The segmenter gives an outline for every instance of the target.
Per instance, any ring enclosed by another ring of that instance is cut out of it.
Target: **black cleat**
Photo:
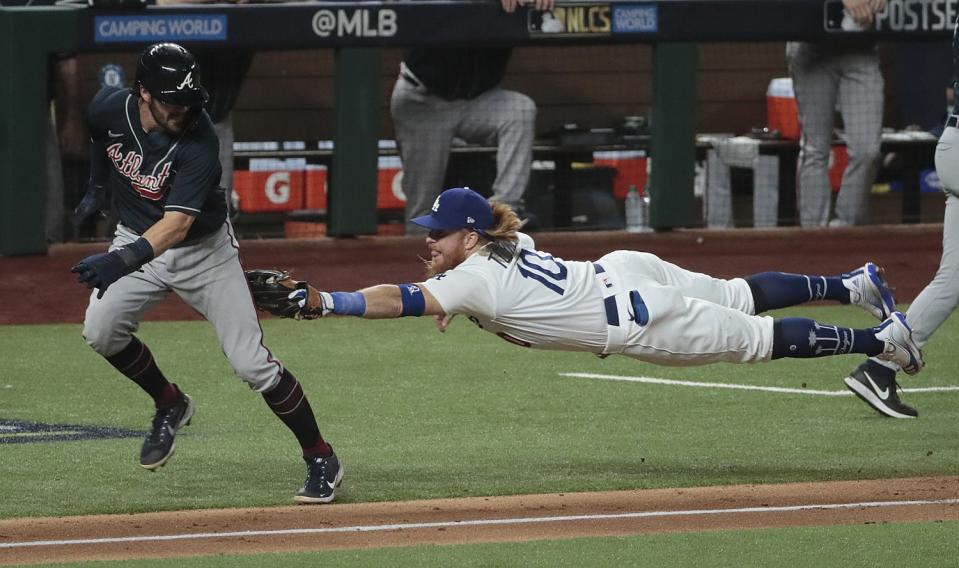
[[[334,453],[328,457],[312,456],[308,457],[304,456],[307,467],[307,475],[304,487],[297,491],[294,497],[295,502],[310,504],[332,502],[335,498],[335,488],[340,485],[345,471]]]
[[[175,452],[175,434],[181,428],[189,424],[194,413],[194,406],[191,398],[184,393],[179,401],[171,407],[157,410],[152,422],[151,428],[142,445],[140,460],[141,467],[152,471],[164,465]]]
[[[895,379],[896,372],[871,360],[868,360],[855,369],[843,380],[848,389],[884,416],[895,418],[918,418],[918,411],[901,401],[897,392],[898,384]]]

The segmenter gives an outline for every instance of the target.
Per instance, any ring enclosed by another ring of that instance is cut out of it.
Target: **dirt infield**
[[[544,495],[258,509],[187,511],[129,515],[0,520],[0,565],[234,553],[248,553],[473,542],[507,541],[725,529],[906,521],[959,520],[959,477],[910,479]],[[831,274],[853,269],[870,259],[884,266],[901,302],[910,302],[935,272],[941,251],[941,224],[826,230],[795,229],[720,231],[694,230],[660,234],[582,233],[536,235],[538,247],[566,259],[595,259],[612,250],[622,248],[650,251],[683,267],[721,277],[731,277],[769,270]],[[383,281],[404,282],[421,280],[422,267],[417,257],[426,251],[421,239],[375,238],[243,242],[241,249],[245,267],[285,267],[322,288],[350,290]],[[68,269],[82,257],[105,248],[103,243],[53,246],[48,255],[0,258],[0,324],[81,323],[89,293],[75,282]],[[200,318],[173,296],[149,313],[148,320],[184,320]],[[902,504],[915,499],[939,503]]]
[[[771,485],[754,485],[633,491],[537,495],[253,509],[183,511],[145,514],[9,520],[0,522],[0,565],[74,561],[324,550],[373,547],[540,540],[594,536],[618,536],[658,533],[913,521],[959,520],[959,477]],[[22,546],[29,541],[50,541],[39,546]]]

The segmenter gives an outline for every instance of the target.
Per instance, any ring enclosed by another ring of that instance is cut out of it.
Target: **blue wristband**
[[[334,306],[333,314],[344,315],[363,316],[366,310],[366,300],[362,293],[358,292],[331,292]]]
[[[401,294],[402,308],[401,317],[406,316],[422,316],[425,310],[425,298],[419,286],[415,284],[403,284],[398,285]]]

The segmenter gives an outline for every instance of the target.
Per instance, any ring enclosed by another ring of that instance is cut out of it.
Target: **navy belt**
[[[604,304],[608,326],[620,326],[618,310],[615,296],[609,296],[604,298]],[[603,266],[593,261],[593,267],[596,274],[602,274],[606,272]],[[607,286],[611,286],[608,283]]]
[[[633,310],[633,317],[638,325],[643,326],[649,323],[649,311],[640,293],[636,290],[629,290],[629,297]],[[615,295],[604,298],[604,304],[606,315],[608,325],[619,327],[620,323],[618,308]],[[603,266],[593,261],[594,272],[598,275],[606,272]],[[612,286],[607,283],[607,288]]]
[[[946,123],[946,127],[955,127],[953,128],[959,127],[959,116],[955,115],[950,115],[947,120]]]

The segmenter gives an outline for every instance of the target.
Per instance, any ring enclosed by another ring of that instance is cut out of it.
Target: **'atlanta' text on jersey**
[[[129,179],[132,187],[143,197],[153,200],[159,200],[163,195],[164,184],[170,174],[171,162],[167,161],[163,165],[159,173],[155,175],[144,175],[138,171],[143,161],[143,157],[132,150],[123,155],[121,142],[109,145],[106,151],[108,156],[114,164],[118,173]]]

